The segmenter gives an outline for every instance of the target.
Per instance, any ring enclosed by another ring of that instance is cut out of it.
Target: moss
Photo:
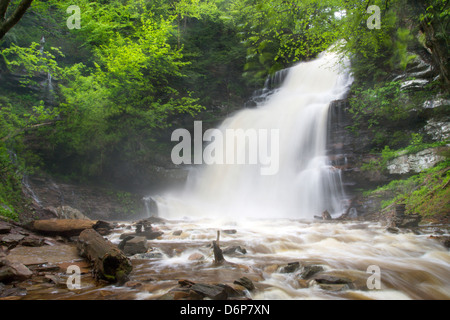
[[[418,174],[402,180],[395,180],[386,185],[365,193],[365,196],[390,195],[389,199],[382,202],[382,208],[385,208],[394,203],[406,203],[406,214],[419,214],[425,217],[438,219],[447,218],[450,211],[450,161],[446,160],[435,167]]]

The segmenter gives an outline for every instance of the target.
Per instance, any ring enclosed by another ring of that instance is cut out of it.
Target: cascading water
[[[155,197],[161,216],[170,218],[187,216],[194,217],[220,216],[227,217],[274,218],[312,218],[327,209],[332,215],[344,211],[344,193],[340,179],[340,171],[330,165],[326,153],[327,119],[330,102],[344,96],[352,80],[348,72],[347,61],[334,52],[326,51],[313,61],[301,63],[287,70],[287,75],[282,85],[263,102],[255,108],[242,110],[224,121],[219,129],[223,132],[227,130],[279,130],[279,141],[270,141],[272,150],[276,142],[279,149],[278,156],[278,172],[273,175],[261,175],[260,165],[240,164],[215,164],[193,170],[183,193]],[[245,150],[234,150],[238,152],[249,152],[248,145],[244,145]]]

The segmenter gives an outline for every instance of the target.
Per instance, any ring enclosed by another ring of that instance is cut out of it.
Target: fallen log
[[[101,236],[99,233],[92,229],[86,229],[80,233],[77,245],[80,255],[88,259],[93,266],[94,277],[97,279],[103,279],[112,282],[123,282],[127,279],[127,275],[132,271],[132,266],[131,262],[121,250],[115,245]]]
[[[47,220],[36,220],[32,222],[28,225],[28,228],[35,232],[40,233],[46,235],[54,236],[58,235],[66,237],[77,236],[84,230],[92,227],[98,222],[93,220],[75,219],[49,219]]]

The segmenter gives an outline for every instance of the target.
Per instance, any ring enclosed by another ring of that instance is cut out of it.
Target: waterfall
[[[332,166],[326,152],[328,112],[330,103],[345,96],[352,79],[348,72],[348,61],[329,49],[313,61],[299,63],[286,71],[282,85],[270,94],[264,93],[267,97],[254,108],[243,109],[224,121],[219,128],[222,132],[231,129],[279,130],[278,152],[279,170],[275,175],[261,175],[259,169],[260,165],[251,164],[213,164],[191,170],[185,189],[181,194],[167,194],[155,198],[161,216],[169,218],[180,217],[206,217],[210,216],[260,218],[291,218],[310,219],[326,210],[333,215],[342,213],[345,209],[345,193],[342,186],[340,171]]]

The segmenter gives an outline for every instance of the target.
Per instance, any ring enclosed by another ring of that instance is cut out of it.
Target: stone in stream
[[[206,297],[215,300],[224,300],[228,298],[228,295],[225,288],[221,286],[208,284],[196,283],[190,287],[191,290],[195,292],[204,297]]]
[[[280,273],[292,273],[296,271],[300,268],[300,263],[298,262],[291,262],[286,265],[282,267],[281,266]]]
[[[302,267],[302,270],[300,274],[300,278],[304,279],[308,279],[310,278],[317,273],[320,272],[324,271],[324,269],[322,266],[318,265],[307,265]]]
[[[144,253],[147,252],[148,248],[147,239],[144,237],[137,236],[130,239],[127,239],[124,245],[123,246],[123,252],[127,255],[132,255],[140,253]]]
[[[222,248],[222,253],[226,255],[241,254],[245,254],[247,253],[246,249],[240,246],[229,246],[231,247],[227,247],[223,249]]]
[[[255,288],[254,284],[253,283],[250,279],[246,277],[243,277],[239,279],[234,281],[234,284],[237,284],[245,288],[250,291],[254,290]]]
[[[183,231],[181,230],[177,230],[173,232],[172,235],[176,236],[180,236],[181,235]]]

